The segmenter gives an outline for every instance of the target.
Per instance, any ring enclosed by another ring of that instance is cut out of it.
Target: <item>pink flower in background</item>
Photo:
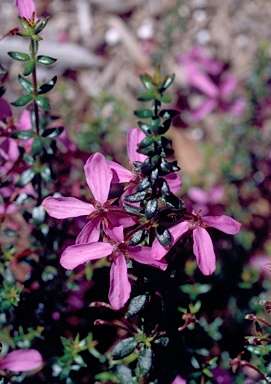
[[[20,372],[33,370],[41,366],[43,362],[43,359],[41,355],[37,350],[33,349],[23,349],[19,350],[16,350],[9,353],[6,356],[0,360],[0,369],[4,370],[6,369],[10,371],[16,372]]]
[[[224,197],[225,191],[223,186],[214,186],[211,190],[207,191],[204,190],[198,187],[191,187],[188,191],[187,193],[189,197],[195,204],[193,204],[194,207],[197,212],[202,211],[202,215],[206,215],[209,211],[208,203],[213,205],[219,203],[222,199]]]
[[[99,153],[95,153],[89,157],[84,167],[85,174],[87,183],[95,199],[91,199],[91,203],[87,203],[73,197],[48,197],[41,203],[50,216],[59,219],[82,216],[86,216],[90,220],[81,231],[77,238],[77,244],[83,244],[97,241],[100,236],[100,226],[102,223],[104,231],[108,224],[109,223],[127,226],[134,224],[134,221],[130,218],[128,214],[124,213],[120,208],[112,206],[113,200],[107,200],[113,175],[111,170],[106,160],[103,155]]]
[[[30,113],[31,112],[27,109],[25,109],[22,113],[16,125],[17,130],[31,130],[32,128]],[[30,139],[24,140],[19,140],[19,145],[23,147],[25,149],[26,153],[30,153],[32,146],[33,140],[35,139],[31,138]]]
[[[123,226],[116,227],[110,226],[106,229],[106,233],[110,236],[109,242],[94,242],[82,244],[83,243],[67,247],[61,256],[60,263],[65,269],[74,269],[79,265],[90,261],[109,256],[112,262],[111,264],[110,277],[109,301],[112,307],[117,310],[123,307],[129,298],[130,297],[131,287],[128,277],[127,272],[126,258],[130,258],[135,260],[140,263],[145,264],[159,268],[163,270],[167,269],[167,263],[163,260],[154,260],[152,257],[152,251],[150,247],[128,246],[124,241]]]
[[[241,228],[241,224],[235,220],[225,215],[219,216],[208,216],[202,217],[201,213],[198,213],[194,218],[189,221],[182,222],[170,228],[169,230],[172,236],[173,241],[172,246],[183,235],[190,230],[193,231],[193,251],[196,257],[198,266],[204,275],[209,275],[213,273],[216,267],[215,256],[214,250],[211,238],[206,229],[206,228],[211,227],[215,228],[227,234],[237,234]],[[154,259],[158,260],[163,257],[168,251],[161,245],[156,238],[152,246]]]
[[[257,255],[257,254],[250,257],[249,262],[248,264],[252,267],[259,271],[261,273],[266,277],[271,277],[271,256],[265,255]]]
[[[173,382],[170,384],[185,384],[188,382],[184,379],[179,375],[177,375]]]
[[[185,70],[187,83],[191,86],[199,90],[205,97],[204,101],[195,109],[190,112],[192,120],[197,121],[202,119],[210,113],[216,108],[218,108],[224,112],[229,112],[236,115],[241,115],[245,109],[245,101],[241,98],[232,99],[233,94],[237,86],[237,81],[234,75],[228,71],[225,70],[223,63],[216,60],[204,57],[202,50],[198,47],[194,47],[189,53],[180,56],[179,62],[183,65]]]
[[[128,170],[114,161],[107,161],[113,173],[113,183],[119,183],[128,182],[130,185],[129,191],[124,194],[127,195],[132,192],[133,186],[137,184],[141,177],[141,173],[134,170],[133,162],[144,162],[147,158],[147,156],[138,152],[137,151],[137,145],[147,136],[138,128],[133,128],[129,130],[127,137],[127,149],[131,170],[132,171]],[[172,193],[176,193],[180,189],[181,185],[181,181],[179,177],[176,173],[173,173],[162,177],[167,181],[167,182]]]
[[[5,99],[1,98],[0,99],[0,120],[3,121],[7,119],[8,117],[12,116],[12,112],[9,104]]]
[[[18,159],[20,154],[16,140],[12,138],[2,137],[0,139],[0,157],[1,155],[0,174],[2,175],[6,175],[13,167]]]
[[[36,10],[35,9],[35,4],[33,0],[16,0],[16,8],[17,6],[19,16],[28,20],[29,20],[32,18],[33,12],[35,15]],[[37,21],[36,14],[34,20]]]

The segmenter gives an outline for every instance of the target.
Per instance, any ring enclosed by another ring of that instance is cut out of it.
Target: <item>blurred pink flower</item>
[[[253,255],[249,260],[249,265],[257,270],[265,276],[267,277],[271,277],[271,256],[265,255]]]
[[[31,112],[27,109],[25,109],[22,113],[16,125],[17,130],[31,130],[32,128],[30,113]],[[25,149],[26,153],[30,153],[32,145],[34,139],[32,138],[25,140],[19,140],[19,145],[23,147]]]
[[[12,112],[9,104],[5,99],[1,98],[0,99],[0,120],[3,121],[7,119],[5,118],[12,116]]]
[[[26,19],[26,20],[30,20],[32,18],[33,12],[34,14],[34,20],[37,21],[36,15],[35,12],[36,12],[35,8],[35,4],[33,0],[16,0],[16,8],[17,6],[19,16]]]
[[[185,384],[188,382],[184,379],[179,375],[177,375],[173,382],[170,384]]]
[[[2,359],[0,361],[0,369],[7,369],[11,371],[18,372],[28,371],[33,370],[41,366],[43,362],[43,359],[41,355],[37,350],[33,349],[22,349],[20,350],[16,350],[9,353]]]
[[[191,218],[191,220],[182,222],[168,229],[173,239],[172,245],[174,245],[178,239],[188,231],[193,231],[193,251],[196,257],[198,266],[204,275],[209,275],[213,273],[216,267],[215,256],[214,250],[211,238],[206,229],[206,228],[211,227],[215,228],[227,234],[236,234],[240,231],[241,224],[235,220],[225,215],[219,216],[208,216],[202,217],[201,212]],[[163,257],[169,251],[163,247],[156,238],[152,246],[154,259],[158,260]]]
[[[214,186],[211,190],[207,191],[204,190],[198,187],[192,187],[187,191],[188,196],[195,204],[194,203],[195,210],[199,212],[201,210],[203,215],[205,215],[209,212],[209,208],[208,206],[209,204],[213,205],[221,201],[224,195],[225,191],[223,186]]]
[[[0,138],[0,156],[1,160],[0,169],[0,173],[1,175],[5,175],[11,170],[18,159],[20,154],[19,151],[17,143],[13,138],[1,137]]]
[[[192,120],[197,121],[202,119],[210,113],[216,108],[218,108],[224,112],[229,112],[236,115],[241,115],[245,109],[245,101],[241,97],[232,99],[233,94],[237,86],[237,81],[234,75],[228,71],[225,70],[223,63],[216,60],[205,57],[200,47],[194,47],[186,54],[180,56],[179,61],[184,67],[186,75],[186,79],[189,85],[199,90],[203,94],[205,95],[205,100],[200,105],[200,106],[190,112]]]

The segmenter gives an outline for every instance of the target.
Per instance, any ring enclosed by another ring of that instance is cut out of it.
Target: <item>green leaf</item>
[[[116,360],[121,359],[131,354],[134,350],[138,344],[138,342],[135,337],[130,337],[120,341],[113,347],[112,354],[112,358]]]
[[[168,119],[164,121],[163,124],[162,124],[158,127],[157,132],[160,135],[162,135],[166,133],[170,127],[172,119]]]
[[[136,315],[142,310],[143,310],[146,304],[148,299],[148,295],[147,294],[143,294],[135,297],[131,299],[129,305],[128,310],[125,316],[128,319]]]
[[[50,168],[49,168],[45,166],[43,167],[42,168],[40,172],[42,179],[46,181],[47,182],[53,182],[53,181]]]
[[[174,74],[171,75],[166,77],[166,78],[160,86],[159,89],[160,92],[164,92],[164,90],[165,90],[173,83],[175,76]]]
[[[151,126],[152,132],[156,133],[157,131],[157,129],[160,123],[160,118],[155,116],[153,116],[151,122]]]
[[[33,28],[29,26],[28,21],[24,18],[19,16],[18,19],[21,24],[26,31],[27,32],[27,36],[30,36],[33,32]]]
[[[32,82],[26,79],[20,75],[18,75],[18,80],[20,83],[23,89],[30,94],[31,93],[33,92],[33,87]]]
[[[139,207],[132,206],[128,204],[123,203],[123,207],[125,210],[125,211],[133,214],[142,215],[143,213],[142,209]]]
[[[137,186],[136,189],[137,192],[144,191],[152,186],[151,185],[151,184],[148,176],[146,177],[142,180],[141,181]]]
[[[148,109],[140,109],[142,110],[137,110],[133,113],[140,118],[151,118],[153,115],[152,110]]]
[[[30,129],[31,130],[22,130],[14,131],[11,135],[12,138],[16,138],[22,140],[26,140],[32,138],[34,135],[34,131]]]
[[[26,163],[29,165],[33,165],[35,162],[34,158],[30,155],[26,153],[24,153],[23,158],[23,159],[25,162]]]
[[[33,221],[35,226],[39,226],[40,225],[44,222],[45,216],[45,210],[42,205],[35,207],[34,207],[32,211],[32,215]]]
[[[147,236],[147,231],[141,230],[137,231],[137,232],[133,234],[129,243],[130,246],[135,246],[140,244]]]
[[[44,65],[50,65],[56,62],[58,60],[47,56],[38,56],[37,58],[37,62]]]
[[[158,210],[158,200],[156,198],[152,198],[154,199],[149,200],[146,205],[145,210],[145,216],[147,220],[148,220],[155,216]]]
[[[14,59],[20,61],[26,61],[30,60],[30,56],[27,54],[19,52],[10,51],[9,53],[8,51],[8,55]]]
[[[156,230],[156,236],[161,245],[165,248],[169,248],[171,245],[171,235],[168,229],[164,226],[163,225],[159,225]]]
[[[143,122],[139,121],[138,122],[139,127],[142,131],[142,132],[146,134],[147,136],[147,134],[151,134],[150,126],[147,124]]]
[[[148,136],[146,137],[139,143],[138,144],[138,148],[140,149],[146,147],[147,147],[152,144],[154,143],[154,138],[152,136]]]
[[[171,102],[172,98],[167,94],[158,94],[157,96],[156,94],[156,99],[160,101],[160,102],[169,103]]]
[[[143,376],[147,374],[150,370],[151,369],[153,356],[152,349],[148,347],[144,346],[140,349],[137,366],[137,368],[140,376]]]
[[[146,191],[142,191],[140,192],[126,196],[124,199],[129,202],[139,202],[143,201],[146,195]]]
[[[57,76],[54,76],[51,80],[39,87],[38,93],[41,94],[43,94],[48,92],[53,88],[56,83],[57,79]]]
[[[145,88],[149,91],[153,90],[154,88],[154,86],[152,82],[152,77],[146,74],[144,75],[140,75],[140,79]]]
[[[159,115],[160,117],[165,119],[172,118],[180,114],[180,112],[176,110],[174,110],[164,109],[159,112]]]
[[[35,30],[35,34],[39,34],[45,27],[47,25],[49,18],[46,18],[46,19],[40,22],[37,26]]]
[[[119,365],[116,367],[116,371],[115,373],[118,378],[122,384],[134,384],[137,382],[136,378],[133,378],[131,369],[123,365]]]
[[[26,185],[33,179],[36,174],[34,170],[31,168],[26,170],[25,170],[21,175],[19,179],[16,184],[17,187],[22,187]]]
[[[34,54],[36,55],[38,51],[39,45],[38,41],[33,40],[34,50]],[[32,42],[31,44],[30,42],[29,49],[30,54],[31,54],[32,48]]]
[[[32,73],[33,70],[35,66],[35,61],[31,59],[30,59],[26,61],[24,68],[23,74],[26,76]]]
[[[45,140],[40,137],[36,137],[33,142],[32,145],[32,147],[31,151],[33,156],[34,156],[40,153],[43,147],[44,141]]]
[[[42,134],[43,137],[52,138],[54,138],[58,136],[64,131],[64,127],[58,127],[54,128],[49,128],[45,130]]]
[[[154,93],[152,92],[147,92],[145,93],[144,93],[140,95],[139,94],[138,100],[141,101],[149,101],[153,99],[154,99]]]
[[[27,94],[20,96],[17,100],[11,103],[12,105],[17,106],[19,107],[24,106],[29,103],[33,99],[32,95],[28,94]]]
[[[43,110],[47,111],[49,108],[49,102],[47,98],[43,96],[38,96],[35,100],[36,104]]]

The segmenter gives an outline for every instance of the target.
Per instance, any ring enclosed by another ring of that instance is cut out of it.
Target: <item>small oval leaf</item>
[[[144,295],[139,295],[131,299],[129,305],[128,310],[125,316],[127,319],[132,317],[136,315],[142,310],[143,310],[146,304],[148,299],[148,295],[146,294],[142,294]]]
[[[33,86],[31,82],[20,75],[18,75],[18,79],[22,87],[26,92],[31,93],[33,92]]]
[[[23,74],[26,76],[32,73],[33,70],[35,66],[35,61],[31,59],[30,59],[26,61],[24,68]]]
[[[34,135],[34,131],[32,130],[17,130],[19,131],[15,131],[10,135],[12,138],[16,138],[22,140],[27,140],[33,137]]]
[[[11,103],[13,106],[17,106],[19,107],[24,106],[29,103],[32,99],[32,95],[28,94],[27,94],[20,96],[17,100]]]
[[[35,100],[36,104],[43,110],[45,110],[45,111],[49,109],[49,103],[47,98],[43,96],[38,96]]]
[[[130,337],[120,341],[113,347],[112,354],[112,358],[116,360],[117,359],[121,359],[131,354],[137,346],[138,342],[134,337]]]
[[[50,65],[56,62],[58,60],[53,58],[52,58],[48,56],[38,56],[37,58],[37,62],[44,65]]]
[[[22,187],[28,184],[34,177],[36,173],[35,172],[32,168],[25,170],[21,175],[17,183],[16,182],[16,186],[21,187]]]
[[[9,54],[8,55],[14,59],[20,61],[26,61],[30,60],[30,56],[27,54],[19,52],[15,52],[11,51],[7,53]]]
[[[146,205],[145,210],[145,216],[147,220],[149,220],[156,215],[156,214],[158,210],[158,200],[156,198],[152,198],[154,199],[149,200]]]
[[[145,346],[140,349],[137,366],[138,370],[140,376],[143,376],[147,374],[150,370],[152,365],[153,353],[151,348]]]
[[[136,116],[138,116],[140,118],[151,118],[153,114],[152,111],[153,110],[145,109],[140,109],[142,110],[137,110],[134,112]]]

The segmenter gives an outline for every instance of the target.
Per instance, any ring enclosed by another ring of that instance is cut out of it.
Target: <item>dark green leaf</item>
[[[113,347],[112,354],[112,358],[116,360],[119,359],[121,359],[131,354],[137,346],[138,342],[135,337],[130,337],[120,341]]]
[[[150,146],[139,149],[138,152],[145,155],[150,156],[154,155],[156,151],[155,149],[156,149],[155,143],[151,144]]]
[[[158,186],[160,189],[162,195],[166,195],[170,193],[170,190],[168,184],[165,179],[161,178],[159,178],[158,185]]]
[[[160,118],[155,116],[153,116],[151,120],[151,128],[152,132],[156,133],[157,131],[157,129],[160,123]]]
[[[171,75],[166,77],[166,78],[159,88],[159,91],[162,92],[166,89],[173,83],[175,76],[174,74]]]
[[[31,59],[30,59],[26,61],[24,68],[23,74],[26,76],[32,73],[33,70],[35,66],[35,61]]]
[[[164,204],[171,208],[182,209],[185,207],[184,203],[176,196],[174,194],[170,193],[169,195],[162,195],[162,197],[161,198]]]
[[[32,147],[32,155],[34,155],[34,156],[40,153],[43,147],[44,141],[41,137],[36,137],[33,142]]]
[[[42,179],[46,181],[47,182],[53,182],[52,175],[51,177],[51,172],[50,168],[49,168],[45,166],[43,167],[42,168],[40,172]]]
[[[16,184],[17,187],[22,187],[28,184],[34,177],[36,173],[35,172],[32,168],[25,170],[21,175],[17,183]]]
[[[161,169],[163,173],[163,175],[164,175],[168,174],[172,172],[172,168],[171,165],[166,159],[162,158],[160,164]]]
[[[32,82],[26,79],[20,75],[18,75],[18,79],[22,87],[26,92],[30,94],[31,93],[33,92],[33,87]]]
[[[141,168],[141,172],[144,174],[150,174],[152,170],[152,164],[150,158],[148,158],[142,163]]]
[[[31,57],[27,54],[19,52],[15,52],[11,51],[7,53],[9,54],[8,55],[14,59],[20,61],[28,61],[30,58]]]
[[[143,191],[151,187],[151,183],[150,182],[149,177],[146,177],[137,185],[136,190],[138,192]]]
[[[153,92],[147,92],[145,93],[144,93],[140,95],[139,94],[138,100],[141,101],[149,101],[153,99],[154,99],[154,95]]]
[[[159,116],[162,118],[166,119],[175,117],[176,116],[181,113],[179,111],[175,110],[164,109],[159,112]]]
[[[56,62],[58,60],[47,56],[38,56],[37,58],[37,62],[38,62],[44,65],[50,65]]]
[[[160,135],[162,135],[166,133],[170,127],[171,123],[171,119],[168,119],[164,121],[163,124],[162,124],[158,127],[157,132]]]
[[[145,208],[145,216],[147,220],[148,220],[154,217],[156,214],[158,210],[158,200],[156,198],[152,198],[154,199],[149,200],[146,205]]]
[[[168,94],[158,94],[157,96],[156,94],[156,99],[164,103],[170,103],[172,99],[171,98]]]
[[[140,118],[150,118],[154,115],[153,114],[152,110],[148,109],[140,109],[142,110],[137,110],[134,112],[136,116],[138,116]]]
[[[49,109],[49,103],[47,98],[43,96],[38,96],[35,100],[36,103],[41,109],[45,110],[45,111]]]
[[[169,248],[171,245],[171,235],[168,229],[164,226],[163,225],[159,225],[156,230],[156,236],[161,245],[165,248]]]
[[[36,55],[38,51],[39,45],[38,41],[33,40],[34,50],[35,55]],[[29,49],[30,54],[31,54],[32,46],[32,45],[30,42]]]
[[[146,238],[147,234],[147,232],[143,230],[140,230],[133,234],[133,235],[129,243],[130,246],[134,246],[138,245]]]
[[[24,153],[23,158],[23,159],[25,162],[26,163],[29,165],[33,165],[35,162],[34,158],[30,155],[26,153]]]
[[[128,310],[125,316],[127,319],[132,317],[136,315],[142,310],[143,310],[146,304],[148,299],[148,295],[147,294],[143,294],[135,297],[131,299],[129,305]]]
[[[138,358],[137,368],[140,376],[144,376],[145,375],[150,371],[152,364],[153,356],[152,349],[146,346],[143,346],[140,350]]]
[[[56,83],[57,79],[57,76],[54,76],[50,81],[46,83],[39,87],[38,93],[41,94],[43,94],[48,92],[53,88]]]
[[[12,138],[16,138],[22,140],[26,140],[32,138],[34,135],[34,131],[30,129],[28,130],[20,130],[12,132],[11,136]]]
[[[146,74],[144,75],[140,75],[140,79],[142,83],[147,90],[149,90],[149,91],[154,89],[154,86],[152,82],[152,77]]]
[[[157,168],[155,169],[151,172],[151,176],[149,177],[151,177],[151,181],[153,184],[157,181],[159,174],[159,172]]]
[[[158,154],[153,156],[152,155],[151,159],[150,159],[153,166],[157,166],[159,164],[160,160],[160,156]]]
[[[149,125],[143,122],[139,121],[138,122],[139,127],[142,131],[142,132],[146,134],[147,136],[147,134],[151,134],[150,127]]]
[[[52,138],[54,138],[58,136],[63,132],[64,128],[65,127],[57,127],[55,128],[49,128],[45,130],[42,134],[43,137]]]
[[[145,137],[139,144],[138,142],[138,147],[139,149],[150,146],[150,145],[154,143],[154,138],[152,136],[149,136]]]
[[[169,338],[167,337],[160,337],[160,338],[155,340],[154,343],[156,344],[160,344],[164,347],[166,347],[167,346],[169,342]]]
[[[44,208],[40,205],[41,206],[34,207],[32,211],[32,215],[33,221],[35,226],[39,226],[40,225],[44,222],[45,216],[45,212]]]
[[[146,191],[140,191],[142,192],[137,192],[137,193],[126,196],[124,199],[129,202],[139,202],[143,201],[146,195]]]
[[[142,215],[143,213],[142,209],[139,207],[132,206],[128,204],[123,203],[123,207],[127,213],[128,212],[134,214]]]
[[[40,22],[37,26],[35,30],[35,34],[39,34],[45,27],[47,25],[49,18],[46,18],[46,19]]]
[[[133,378],[131,369],[123,365],[117,365],[115,373],[118,378],[119,379],[121,384],[134,384],[137,382],[136,378]]]
[[[26,31],[28,36],[32,36],[31,35],[33,31],[33,29],[29,26],[28,21],[24,18],[19,16],[18,19],[21,24]]]
[[[28,94],[27,94],[20,96],[17,100],[11,103],[12,105],[17,106],[19,107],[24,106],[29,103],[32,99],[32,95]]]

